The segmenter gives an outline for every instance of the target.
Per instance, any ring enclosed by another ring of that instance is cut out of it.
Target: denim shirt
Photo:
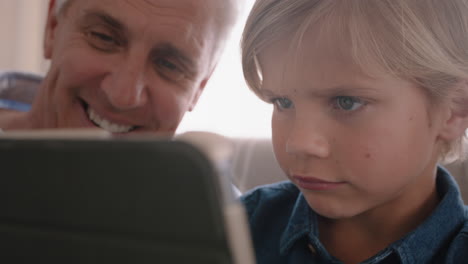
[[[0,72],[0,109],[7,109],[19,111],[27,111],[31,108],[31,103],[35,95],[36,91],[42,80],[40,76],[28,73],[16,72]]]
[[[330,255],[319,240],[317,220],[317,214],[312,210],[299,190],[290,182],[282,182],[275,184],[262,186],[247,193],[240,198],[246,207],[258,264],[282,264],[289,263],[293,264],[308,263],[326,264],[330,263],[337,264],[342,262]],[[457,185],[450,174],[445,169],[439,168],[437,174],[437,190],[441,199],[438,205],[427,219],[415,229],[374,256],[362,263],[370,264],[379,263],[391,264],[400,263],[408,264],[421,263],[451,263],[455,264],[468,263],[468,209],[462,201]]]

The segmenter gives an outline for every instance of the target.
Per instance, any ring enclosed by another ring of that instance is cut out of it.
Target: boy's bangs
[[[301,57],[299,53],[307,52],[307,48],[303,43],[304,35],[311,31],[315,34],[314,38],[319,42],[323,43],[321,47],[334,49],[334,54],[349,62],[358,69],[362,73],[372,77],[376,74],[384,72],[401,78],[405,78],[404,73],[408,71],[396,66],[401,64],[401,52],[404,47],[401,37],[398,33],[397,25],[389,23],[382,18],[383,14],[377,9],[370,6],[360,5],[353,1],[337,1],[332,4],[325,3],[321,8],[317,8],[300,26],[296,32],[291,47],[291,51],[295,51],[297,60]]]
[[[247,27],[246,36],[243,48],[244,70],[247,82],[254,92],[261,87],[262,78],[261,71],[255,61],[259,52],[279,39],[291,39],[291,45],[287,51],[293,59],[301,59],[301,53],[308,51],[303,41],[306,33],[312,31],[318,41],[328,41],[336,51],[336,55],[345,57],[363,73],[372,77],[383,72],[392,76],[412,82],[426,89],[432,98],[445,98],[448,90],[442,88],[451,86],[461,79],[468,78],[468,71],[460,70],[459,65],[465,65],[466,52],[460,53],[447,35],[453,34],[443,27],[446,23],[439,25],[435,19],[450,19],[450,14],[441,15],[436,10],[410,6],[418,4],[411,1],[383,1],[367,0],[351,1],[347,0],[325,1],[315,1],[309,0],[291,10],[287,10],[287,6],[279,6],[273,11],[265,12],[255,20],[251,20]],[[464,32],[464,25],[455,25],[457,32]]]

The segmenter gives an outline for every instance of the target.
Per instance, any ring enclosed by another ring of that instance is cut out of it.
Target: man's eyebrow
[[[94,10],[86,10],[83,19],[83,21],[100,21],[119,31],[123,31],[126,29],[124,25],[119,21],[113,17],[106,13],[102,11],[92,9]]]
[[[153,50],[153,54],[156,56],[160,55],[169,57],[174,58],[182,63],[185,68],[185,70],[189,71],[189,73],[196,74],[196,65],[195,63],[190,56],[187,55],[187,53],[170,43],[166,42],[164,42],[156,45]]]
[[[173,58],[181,62],[183,68],[190,74],[197,75],[197,68],[194,60],[184,51],[173,44],[168,42],[163,42],[155,45],[151,53],[153,57],[160,56],[164,56]],[[89,23],[89,21],[99,21],[104,23],[108,25],[116,30],[126,32],[127,30],[126,26],[116,19],[108,14],[100,10],[90,9],[92,10],[86,10],[82,20]]]

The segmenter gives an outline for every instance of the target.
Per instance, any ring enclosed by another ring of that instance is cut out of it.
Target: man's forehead
[[[238,6],[235,2],[240,0],[69,0],[71,5],[67,6],[67,9],[75,9],[67,15],[83,17],[86,12],[94,9],[106,13],[117,20],[124,26],[128,28],[129,36],[133,38],[141,38],[152,39],[151,42],[158,42],[162,40],[171,43],[191,56],[196,64],[212,65],[219,57],[219,52],[224,45],[224,42],[237,14]]]
[[[68,7],[72,4],[85,2],[97,4],[101,3],[109,7],[122,5],[120,3],[126,3],[128,7],[135,7],[144,12],[156,12],[156,15],[161,15],[175,8],[185,16],[197,16],[209,20],[214,21],[220,31],[225,32],[233,26],[243,6],[244,0],[57,0],[57,9],[61,9],[63,7]]]
[[[181,59],[187,62],[187,65],[192,65],[193,71],[200,71],[195,69],[203,65],[210,65],[211,57],[217,41],[212,28],[216,26],[212,19],[202,15],[190,6],[197,6],[197,9],[204,9],[204,7],[196,4],[195,0],[179,0],[175,1],[161,0],[74,0],[70,10],[74,14],[67,14],[75,17],[80,26],[88,27],[92,25],[105,25],[121,33],[131,44],[137,41],[153,52],[163,52],[177,55]],[[203,0],[197,3],[210,2]],[[190,3],[187,7],[182,3]]]
[[[91,12],[97,12],[102,13],[114,18],[129,29],[143,28],[147,31],[150,30],[167,32],[165,28],[171,28],[176,31],[179,37],[198,38],[197,34],[204,34],[208,32],[213,31],[216,26],[213,19],[214,13],[210,13],[208,7],[197,4],[195,0],[179,0],[175,1],[161,0],[74,0],[83,3],[77,5],[78,9],[76,13],[82,16],[87,15]],[[208,1],[202,0],[200,4]]]
[[[210,12],[214,12],[209,16],[216,16],[215,11],[219,4],[216,0],[176,0],[178,1],[170,0],[68,0],[68,2],[73,2],[83,8],[87,6],[94,5],[111,9],[115,8],[119,9],[119,7],[134,8],[144,13],[153,13],[157,15],[164,15],[167,13],[180,12],[185,14],[183,15],[198,16],[205,15]],[[126,12],[130,10],[122,10]]]

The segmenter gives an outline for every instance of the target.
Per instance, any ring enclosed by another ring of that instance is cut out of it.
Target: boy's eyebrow
[[[313,89],[305,91],[308,96],[319,97],[329,96],[342,94],[346,94],[352,91],[354,92],[377,93],[379,89],[363,86],[349,85],[340,85],[329,88],[325,88]],[[259,89],[259,94],[263,97],[281,96],[281,95],[266,88]]]
[[[377,89],[364,86],[348,85],[338,85],[340,86],[335,86],[330,88],[316,89],[312,91],[309,92],[309,94],[317,96],[321,96],[328,95],[332,94],[333,95],[345,93],[344,94],[351,92],[349,91],[360,92],[377,92]]]

